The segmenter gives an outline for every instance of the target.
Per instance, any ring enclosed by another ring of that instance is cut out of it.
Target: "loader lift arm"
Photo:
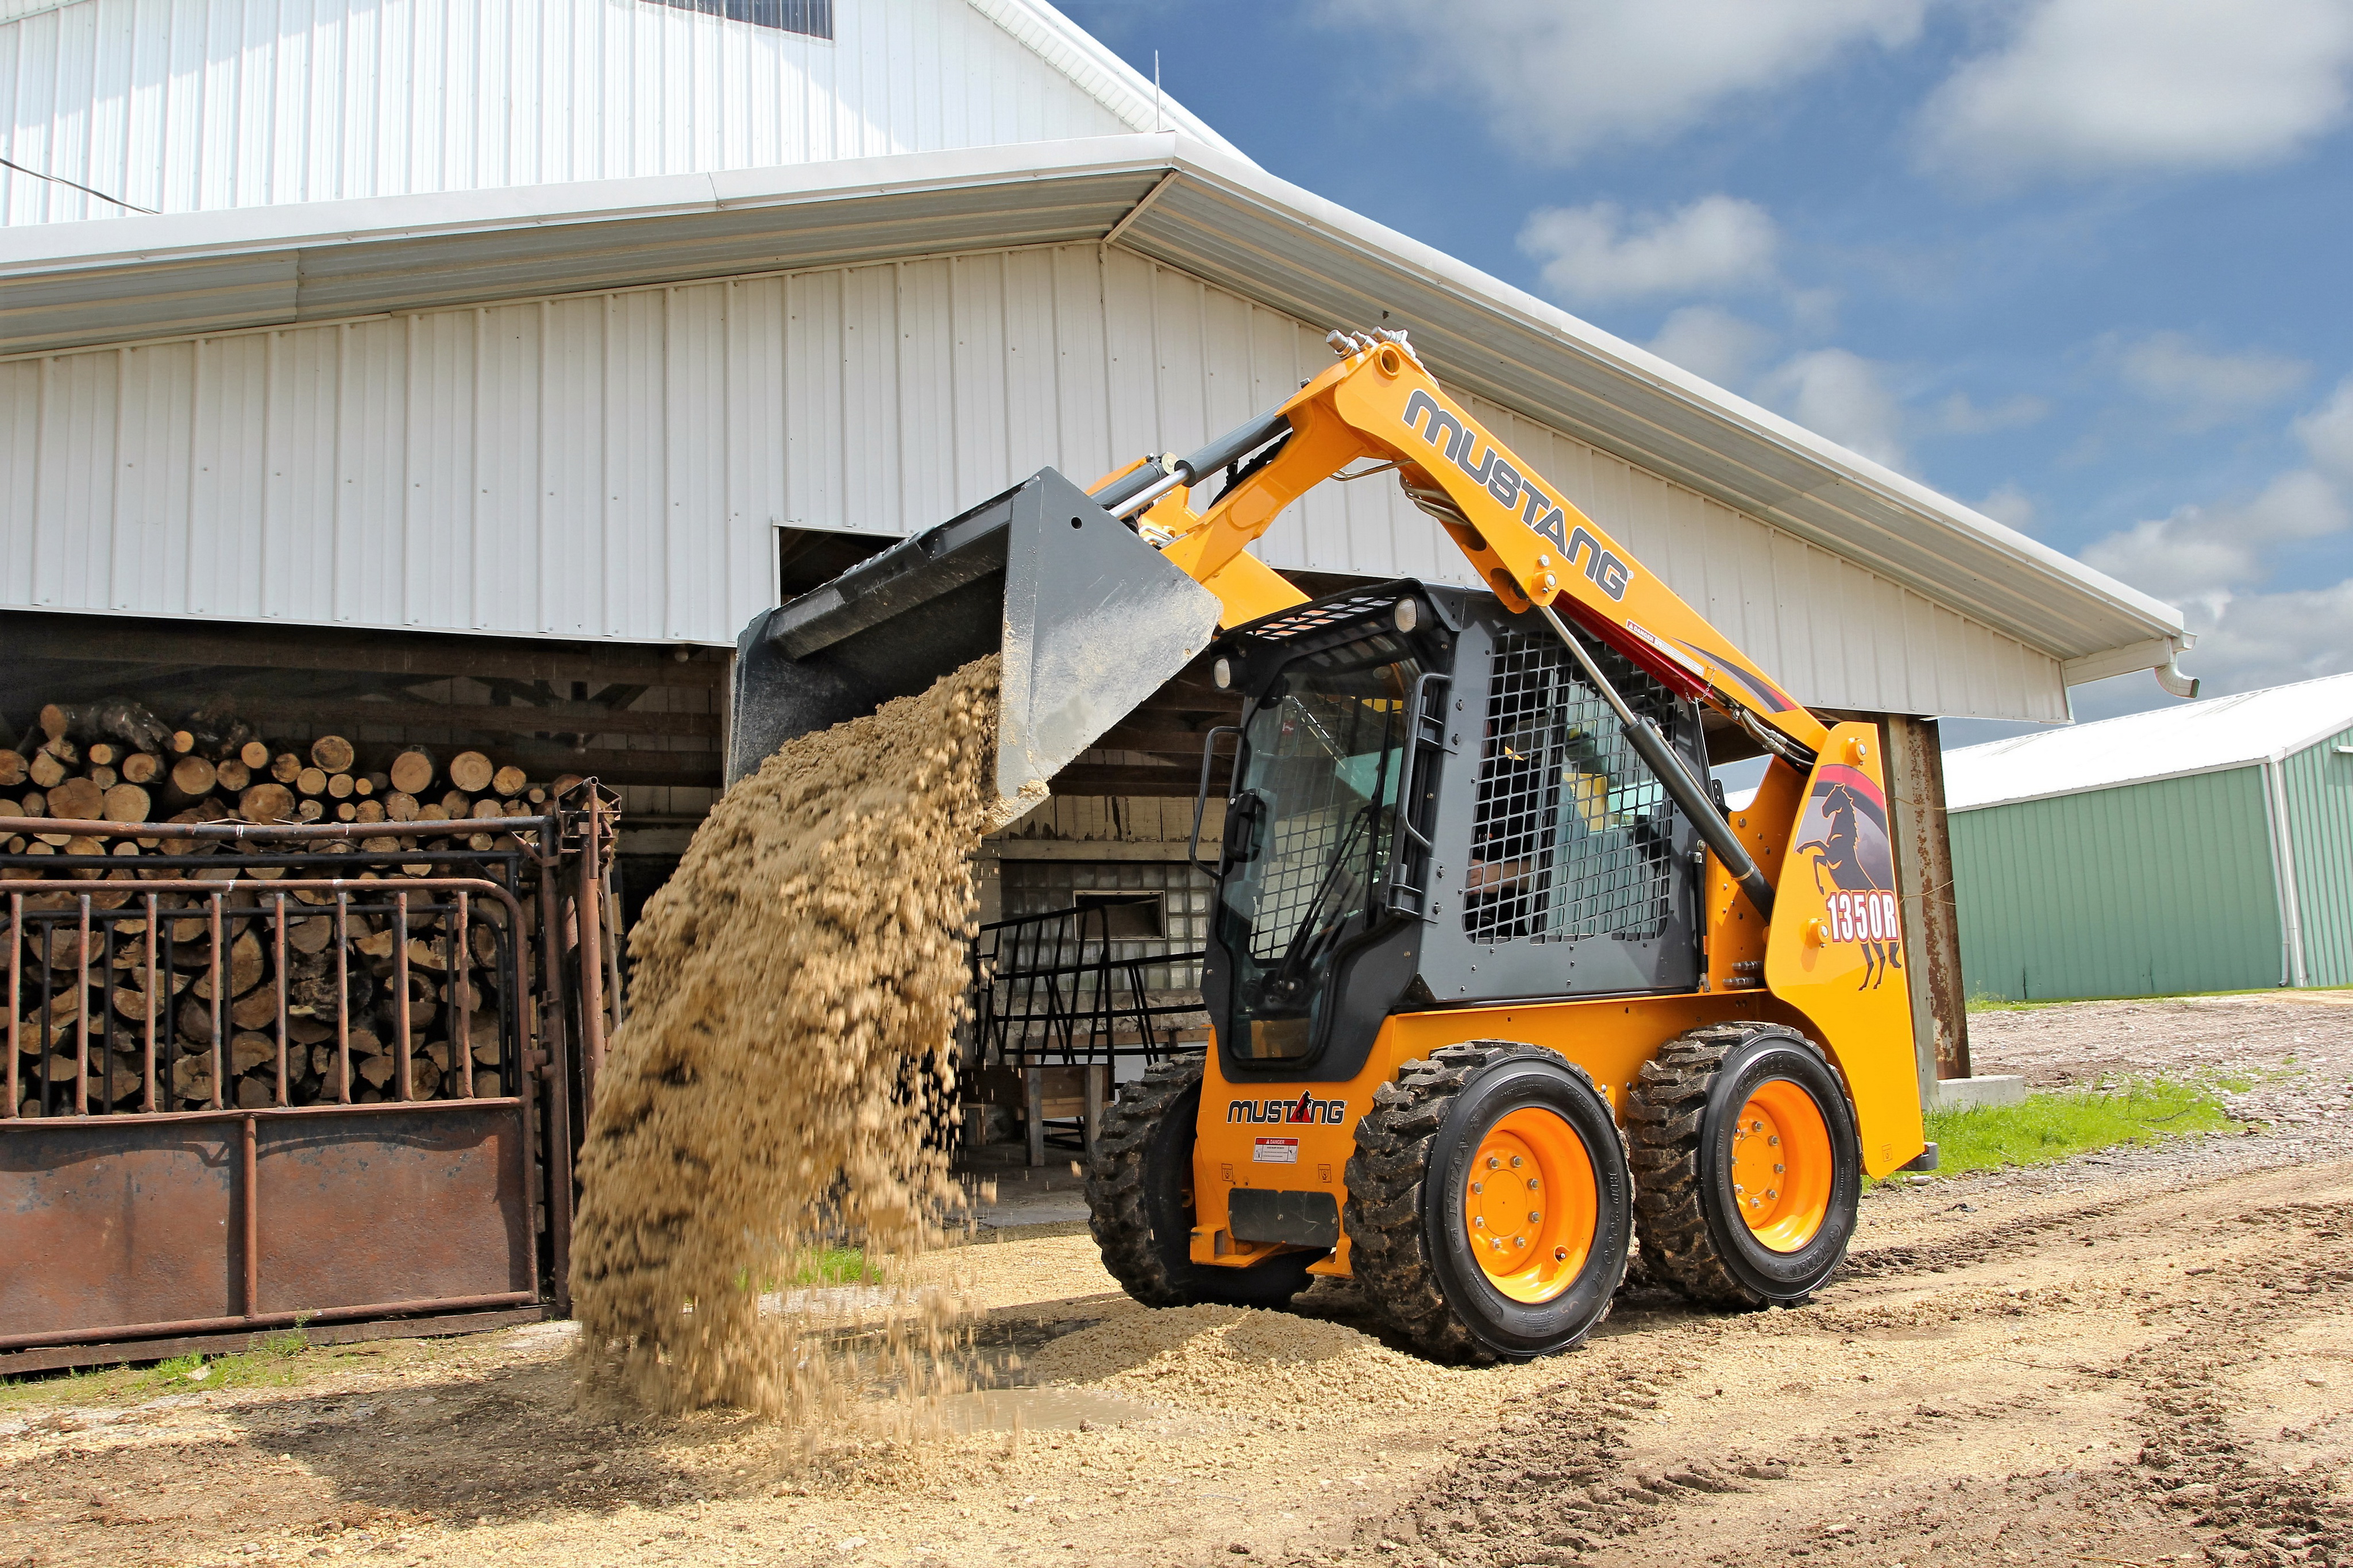
[[[1304,600],[1294,587],[1244,552],[1284,509],[1319,483],[1393,469],[1409,500],[1436,520],[1510,611],[1538,610],[1562,638],[1626,729],[1629,739],[1761,913],[1771,913],[1772,889],[1707,794],[1654,729],[1632,713],[1588,653],[1572,621],[1669,686],[1727,716],[1767,751],[1807,772],[1828,740],[1828,729],[1607,533],[1496,439],[1439,386],[1400,332],[1356,337],[1335,331],[1330,340],[1341,358],[1277,408],[1187,458],[1147,458],[1099,482],[1091,499],[1129,521],[1166,558],[1219,598],[1222,625],[1232,626]],[[1229,480],[1205,510],[1194,510],[1190,492],[1221,469]],[[1369,458],[1377,467],[1347,474],[1348,465]]]

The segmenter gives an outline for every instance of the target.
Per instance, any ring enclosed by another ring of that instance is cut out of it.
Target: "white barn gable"
[[[83,185],[136,207],[170,213],[754,168],[1172,129],[1231,152],[1219,137],[1056,12],[1031,0],[0,0],[0,155],[53,180],[0,168],[0,224],[23,225],[121,216],[125,208],[73,188]]]

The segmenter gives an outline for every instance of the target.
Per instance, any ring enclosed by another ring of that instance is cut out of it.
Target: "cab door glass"
[[[1247,721],[1237,792],[1247,825],[1229,838],[1217,915],[1217,934],[1233,966],[1231,1017],[1218,1024],[1235,1056],[1259,1061],[1297,1060],[1314,1049],[1331,961],[1369,926],[1395,845],[1398,793],[1407,753],[1407,704],[1419,669],[1414,662],[1373,656],[1360,662],[1325,656],[1294,664],[1279,678]]]

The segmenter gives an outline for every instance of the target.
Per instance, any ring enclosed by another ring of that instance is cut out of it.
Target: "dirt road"
[[[363,1555],[368,1563],[1200,1563],[1248,1556],[1293,1563],[2353,1563],[2353,1167],[2337,1118],[2353,1087],[2353,1009],[2272,1001],[1989,1016],[1978,1033],[1978,1059],[2067,1078],[2169,1066],[2200,1037],[2235,1042],[2243,1113],[2273,1112],[2267,1125],[2031,1172],[1875,1189],[1850,1266],[1804,1310],[1713,1316],[1638,1289],[1584,1352],[1521,1368],[1434,1369],[1365,1337],[1345,1290],[1319,1287],[1303,1319],[1211,1310],[1149,1314],[1112,1295],[1083,1237],[1035,1235],[968,1249],[987,1363],[1009,1387],[956,1401],[950,1434],[910,1449],[882,1436],[804,1458],[788,1435],[742,1418],[618,1425],[573,1408],[560,1325],[462,1341],[310,1351],[269,1365],[282,1385],[48,1384],[0,1392],[0,1564],[227,1563]]]

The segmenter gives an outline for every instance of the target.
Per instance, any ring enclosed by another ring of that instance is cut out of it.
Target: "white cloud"
[[[1605,202],[1577,208],[1544,208],[1532,213],[1517,238],[1520,250],[1540,262],[1545,289],[1563,300],[1609,301],[1662,295],[1687,295],[1730,291],[1769,282],[1779,233],[1769,214],[1753,203],[1715,194],[1669,213],[1643,213],[1629,218],[1616,204]]]
[[[1432,91],[1466,92],[1488,107],[1496,137],[1513,149],[1567,161],[1606,141],[1662,141],[1706,120],[1730,101],[1749,94],[1787,91],[1803,78],[1861,45],[1899,47],[1916,37],[1927,0],[1644,0],[1637,5],[1592,0],[1461,0],[1447,5],[1421,0],[1323,0],[1324,17],[1344,29],[1407,40],[1415,47],[1416,77]]]
[[[1903,468],[1907,460],[1902,438],[1903,412],[1896,396],[1884,386],[1878,365],[1843,349],[1813,350],[1789,360],[1768,375],[1761,390],[1765,399],[1801,425],[1889,468]]]
[[[2177,427],[2190,432],[2206,431],[2252,416],[2295,393],[2309,377],[2310,365],[2282,356],[2258,352],[2232,354],[2210,353],[2196,348],[2183,333],[2159,332],[2129,343],[2106,344],[2123,383],[2147,399],[2172,410]]]
[[[2022,532],[2030,532],[2038,510],[2031,499],[2016,483],[2004,483],[1977,503],[1975,510],[2007,526]]]
[[[2129,173],[2242,168],[2287,157],[2342,121],[2348,110],[2348,69],[2353,67],[2353,6],[2332,0],[2038,0],[2003,48],[1963,65],[1931,98],[1922,116],[1922,157],[1929,165],[1994,184],[2039,175],[2082,177]]]
[[[1729,387],[1742,384],[1772,342],[1771,332],[1713,305],[1691,305],[1672,311],[1648,347],[1661,357],[1716,384]]]
[[[2209,693],[2218,695],[2316,678],[2353,668],[2353,647],[2344,635],[2347,625],[2353,625],[2353,578],[2323,588],[2234,595],[2211,617],[2192,620],[2200,640],[2188,660],[2190,672],[2206,681]]]
[[[2353,577],[2330,585],[2263,591],[2280,569],[2280,550],[2353,530],[2353,380],[2347,381],[2324,404],[2293,421],[2291,426],[2317,467],[2289,468],[2250,499],[2212,508],[2190,506],[2103,538],[2080,553],[2086,563],[2179,605],[2199,643],[2187,665],[2217,695],[2353,669],[2353,642],[2345,633],[2353,621]],[[2120,711],[2153,705],[2126,689]]]
[[[2219,508],[2184,507],[2164,520],[2143,522],[2103,538],[2082,552],[2084,563],[2159,597],[2218,620],[2239,598],[2242,591],[2270,575],[2270,552],[2273,546],[2327,536],[2353,525],[2353,514],[2334,485],[2309,468],[2283,473],[2250,501]]]
[[[2295,420],[2293,428],[2316,464],[2342,481],[2353,485],[2353,377],[2339,384],[2328,403]]]
[[[1979,435],[2032,425],[2047,416],[2051,406],[2045,399],[2021,393],[1988,406],[1979,407],[1964,392],[1954,392],[1936,407],[1936,423],[1947,434]]]

